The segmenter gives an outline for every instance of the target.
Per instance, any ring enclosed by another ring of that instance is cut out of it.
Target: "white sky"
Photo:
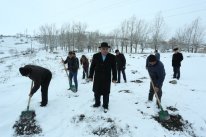
[[[63,24],[67,23],[78,22],[86,23],[88,26],[88,30],[93,30],[91,31],[99,30],[106,33],[111,31],[119,26],[122,21],[129,18],[135,14],[137,18],[146,20],[147,22],[151,22],[157,14],[157,13],[161,11],[167,25],[169,29],[168,31],[173,31],[182,26],[186,24],[190,24],[192,21],[200,16],[202,24],[206,24],[205,14],[206,12],[206,0],[140,0],[0,0],[0,34],[8,34],[25,33],[27,29],[27,32],[31,34],[38,32],[40,25],[51,24],[56,24],[58,28]]]

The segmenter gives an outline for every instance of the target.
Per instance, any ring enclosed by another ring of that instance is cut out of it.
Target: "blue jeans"
[[[74,81],[76,90],[78,90],[78,85],[77,76],[77,72],[71,72],[70,70],[69,75],[69,83],[71,88],[72,84],[72,79],[74,76]]]

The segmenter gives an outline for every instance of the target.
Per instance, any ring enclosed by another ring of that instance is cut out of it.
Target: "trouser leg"
[[[99,106],[101,104],[100,99],[101,95],[94,93],[95,100],[95,104]]]
[[[103,107],[107,109],[108,109],[109,99],[109,94],[105,94],[107,95],[103,95]]]
[[[73,73],[75,86],[76,90],[78,90],[78,85],[77,76],[77,72],[75,72]]]
[[[116,70],[118,71],[118,81],[116,82],[120,83],[121,73],[120,74],[120,69]]]
[[[154,90],[152,86],[152,83],[150,81],[150,88],[148,98],[149,101],[152,101],[153,99],[154,94]]]
[[[181,78],[180,77],[180,67],[175,68],[177,69],[177,79]]]
[[[86,78],[85,77],[85,70],[83,70],[83,75],[82,79]]]
[[[51,79],[52,76],[51,73],[48,73],[47,77],[45,78],[43,83],[41,85],[41,94],[42,98],[41,105],[46,105],[48,102],[48,89]]]
[[[72,83],[73,73],[71,72],[69,72],[69,83],[71,89]]]
[[[124,81],[127,82],[126,78],[125,69],[123,69],[122,72]]]

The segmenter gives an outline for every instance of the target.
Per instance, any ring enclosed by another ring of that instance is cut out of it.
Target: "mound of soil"
[[[15,135],[19,136],[20,135],[30,135],[39,134],[43,131],[42,130],[39,125],[36,124],[35,116],[36,116],[35,112],[33,111],[32,110],[29,114],[29,116],[22,112],[21,117],[20,115],[20,120],[15,122],[14,126],[13,127],[15,130]]]
[[[93,134],[98,136],[102,136],[106,135],[110,137],[118,137],[118,133],[117,128],[115,125],[110,126],[112,127],[106,127],[102,128],[100,127],[92,131]]]
[[[182,118],[181,115],[170,115],[170,119],[166,121],[161,121],[159,118],[159,116],[154,116],[153,118],[165,128],[169,130],[170,131],[185,131],[193,137],[197,137],[196,136],[194,133],[192,126],[193,125],[186,120],[185,122]]]

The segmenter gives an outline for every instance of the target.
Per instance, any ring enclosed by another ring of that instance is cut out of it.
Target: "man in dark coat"
[[[151,101],[153,100],[154,92],[156,92],[158,96],[160,101],[161,101],[162,93],[162,87],[165,77],[165,71],[163,63],[161,61],[157,60],[155,55],[149,55],[147,59],[147,69],[149,73],[149,77],[150,76],[152,81],[154,85],[154,87],[153,89],[152,83],[150,83],[150,89],[149,93],[148,100]]]
[[[48,89],[52,76],[52,75],[51,71],[45,68],[39,66],[33,65],[26,65],[26,66],[19,68],[19,70],[22,76],[24,76],[28,77],[34,82],[34,86],[33,86],[31,91],[29,95],[31,98],[33,95],[39,88],[41,85],[41,93],[42,99],[40,107],[41,105],[42,107],[47,105],[48,101]]]
[[[120,83],[121,76],[121,72],[122,72],[123,78],[126,84],[127,81],[126,80],[125,70],[126,66],[125,68],[126,62],[126,60],[124,54],[120,53],[119,50],[115,50],[116,56],[117,69],[118,73],[116,74],[118,74],[118,78],[117,83]]]
[[[181,61],[183,60],[183,56],[182,53],[178,52],[178,48],[175,48],[173,49],[174,53],[172,59],[173,73],[174,71],[173,78],[177,78],[179,81],[180,75],[180,71]]]
[[[112,82],[115,83],[117,79],[117,75],[116,66],[115,56],[108,52],[109,47],[110,48],[106,42],[102,42],[100,48],[100,52],[93,55],[92,62],[90,68],[89,80],[95,79],[93,81],[93,88],[95,100],[95,105],[94,103],[93,107],[99,107],[101,103],[100,100],[101,95],[103,95],[103,105],[104,109],[108,110],[109,98],[111,82],[111,77],[112,77]],[[111,72],[112,72],[112,76],[111,76]]]

